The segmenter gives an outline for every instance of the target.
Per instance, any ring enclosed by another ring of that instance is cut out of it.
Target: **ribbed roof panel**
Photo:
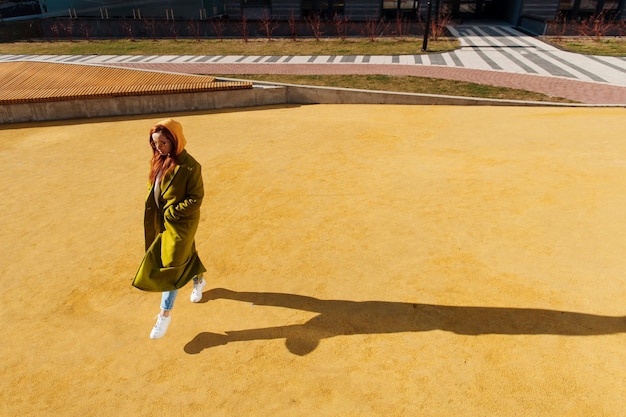
[[[56,101],[91,98],[177,93],[204,92],[253,88],[251,82],[221,82],[210,76],[178,74],[86,65],[31,62],[9,62],[0,64],[0,104],[49,101]]]

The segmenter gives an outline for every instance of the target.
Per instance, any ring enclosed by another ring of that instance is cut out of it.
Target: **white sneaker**
[[[200,302],[202,298],[202,293],[203,289],[206,285],[206,281],[202,278],[195,282],[194,281],[193,288],[190,298],[191,302],[196,303]]]
[[[158,313],[157,321],[150,334],[150,339],[157,339],[163,337],[167,331],[169,325],[171,320],[171,315],[166,317]]]

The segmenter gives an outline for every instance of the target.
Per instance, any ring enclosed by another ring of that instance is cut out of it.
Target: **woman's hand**
[[[173,205],[169,207],[165,210],[164,216],[165,220],[171,222],[180,220],[180,217],[176,215],[176,210],[175,212],[174,207]]]

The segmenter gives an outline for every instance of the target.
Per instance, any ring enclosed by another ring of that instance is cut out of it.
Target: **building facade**
[[[547,22],[563,15],[569,20],[581,19],[591,15],[603,14],[608,17],[622,20],[626,19],[626,0],[125,0],[66,0],[6,1],[0,0],[0,18],[19,18],[14,13],[32,13],[37,10],[36,14],[22,17],[56,18],[61,17],[107,19],[130,19],[205,20],[220,16],[236,21],[244,18],[252,20],[267,18],[279,20],[302,19],[318,16],[325,19],[340,16],[355,21],[364,21],[394,18],[399,15],[413,19],[422,19],[430,8],[434,16],[443,13],[457,21],[492,20],[505,22],[542,35]]]

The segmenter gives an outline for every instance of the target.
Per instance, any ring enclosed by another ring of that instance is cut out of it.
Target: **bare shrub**
[[[369,19],[361,26],[360,31],[363,36],[367,37],[369,41],[374,42],[383,35],[389,29],[390,25],[383,19],[377,20]]]
[[[237,25],[237,29],[239,33],[244,41],[244,42],[248,42],[249,40],[249,31],[248,20],[246,16],[245,15],[241,17],[241,19]]]
[[[219,18],[215,19],[211,19],[210,22],[212,28],[217,37],[220,41],[223,41],[224,34],[225,28],[225,23],[223,19],[222,18]]]
[[[73,40],[73,34],[74,26],[72,20],[69,20],[67,23],[63,22],[59,22],[60,29],[68,40],[71,41]]]
[[[150,33],[151,36],[154,41],[158,40],[157,39],[157,35],[156,22],[154,18],[150,18],[152,19],[143,19],[143,23],[146,28],[148,33]]]
[[[291,39],[295,42],[297,39],[298,34],[298,30],[301,24],[299,20],[297,18],[293,9],[292,9],[289,16],[288,21],[289,28],[290,34]]]
[[[187,27],[189,32],[193,37],[196,41],[200,41],[200,31],[199,22],[194,20],[190,20],[188,23]]]
[[[323,31],[323,24],[322,20],[319,15],[313,15],[315,16],[310,16],[306,18],[307,25],[311,28],[313,35],[317,41],[321,41],[320,40],[324,32]]]
[[[439,13],[438,17],[435,22],[431,26],[431,35],[432,39],[436,41],[446,33],[447,27],[452,21],[452,15],[446,8]]]
[[[174,40],[178,40],[178,33],[176,23],[176,21],[172,19],[170,24],[169,29],[171,36]]]
[[[134,34],[132,22],[127,21],[123,21],[122,24],[122,28],[125,33],[130,40],[134,40]]]
[[[49,29],[53,36],[55,41],[59,41],[59,33],[60,31],[57,22],[53,22],[52,24],[51,22]]]
[[[576,26],[576,29],[579,35],[584,36],[591,37],[595,40],[598,41],[610,31],[615,24],[614,22],[614,18],[608,18],[607,14],[603,10],[603,12],[589,16],[589,18],[581,19]]]
[[[566,16],[561,12],[559,12],[554,20],[549,21],[547,25],[547,34],[554,36],[558,39],[560,39],[567,34],[568,28],[569,23]]]
[[[81,35],[86,39],[84,40],[90,41],[91,39],[92,29],[91,25],[83,21],[78,26],[78,30]]]
[[[405,17],[400,13],[398,12],[393,22],[393,34],[395,38],[401,39],[405,37],[409,34],[410,30],[410,25],[411,23],[409,19]]]
[[[279,23],[271,14],[264,10],[260,18],[259,23],[259,29],[265,36],[271,42],[273,33],[278,27]]]
[[[332,23],[335,30],[336,34],[341,40],[345,40],[347,38],[350,24],[349,18],[343,15],[336,14],[333,16]]]
[[[626,36],[626,20],[619,20],[619,21],[617,24],[617,28],[618,36],[622,37]]]

